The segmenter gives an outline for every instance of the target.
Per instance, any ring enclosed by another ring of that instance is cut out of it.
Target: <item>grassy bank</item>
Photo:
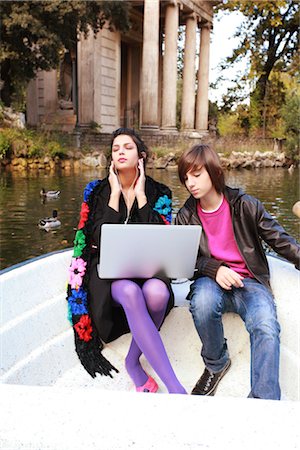
[[[0,128],[0,159],[16,157],[39,158],[47,156],[53,158],[58,157],[62,159],[67,156],[67,152],[70,147],[68,136],[62,134],[34,131],[35,130],[8,128]]]
[[[71,151],[77,150],[71,136],[67,134],[24,129],[4,128],[0,128],[0,159],[8,159],[21,157],[30,158],[41,158],[46,157],[64,159],[68,157]],[[218,153],[222,153],[225,157],[229,157],[232,152],[250,153],[271,151],[274,150],[274,139],[250,139],[228,138],[215,138],[205,137],[202,142],[211,144]],[[182,152],[193,145],[193,141],[191,140],[185,143],[181,142],[176,146],[170,147],[161,146],[150,148],[155,158],[163,157],[170,153],[174,154],[176,161]],[[94,151],[95,147],[86,145],[79,150],[84,154]],[[285,151],[285,146],[284,145],[277,151]],[[104,152],[108,153],[108,148],[103,148]]]

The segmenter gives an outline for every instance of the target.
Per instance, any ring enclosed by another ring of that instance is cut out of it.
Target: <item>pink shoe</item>
[[[143,386],[137,387],[136,386],[136,391],[139,392],[152,393],[156,393],[158,389],[158,386],[155,380],[150,376],[149,376],[146,382]]]

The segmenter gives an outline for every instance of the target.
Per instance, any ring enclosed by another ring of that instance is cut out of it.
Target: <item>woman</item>
[[[158,331],[167,313],[173,307],[173,297],[169,280],[160,278],[107,280],[98,278],[97,268],[99,251],[98,247],[102,223],[162,223],[169,224],[171,220],[171,193],[168,188],[145,175],[144,166],[147,156],[147,148],[133,129],[121,128],[113,133],[111,146],[112,156],[108,177],[101,181],[90,183],[85,190],[81,213],[81,218],[75,240],[74,258],[70,271],[70,283],[68,289],[69,308],[75,336],[76,351],[83,365],[93,378],[99,373],[111,376],[111,371],[116,370],[102,355],[103,342],[107,343],[130,331],[133,337],[125,363],[129,375],[132,379],[138,392],[156,392],[158,388],[156,381],[146,374],[139,361],[142,353],[166,386],[169,393],[187,393],[179,382],[171,366]]]
[[[279,340],[280,328],[277,318],[275,304],[270,285],[270,275],[267,260],[261,243],[262,239],[279,254],[300,268],[300,245],[293,237],[289,236],[276,220],[267,213],[259,200],[245,193],[240,189],[233,189],[225,185],[224,173],[217,155],[208,145],[196,145],[182,154],[178,166],[179,178],[191,195],[177,214],[176,223],[180,225],[201,225],[203,229],[196,266],[195,279],[188,296],[195,326],[202,342],[202,355],[205,365],[205,370],[191,392],[195,395],[214,395],[219,382],[230,368],[230,361],[222,323],[222,314],[228,310],[240,315],[250,335],[251,355],[251,391],[248,397],[280,399],[279,372]]]

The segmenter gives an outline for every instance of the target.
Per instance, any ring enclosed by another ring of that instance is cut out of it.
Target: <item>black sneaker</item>
[[[191,393],[193,395],[198,395],[213,396],[216,390],[219,383],[223,377],[229,369],[231,365],[231,360],[229,359],[226,364],[222,370],[216,373],[211,373],[206,367],[202,375],[194,387]]]

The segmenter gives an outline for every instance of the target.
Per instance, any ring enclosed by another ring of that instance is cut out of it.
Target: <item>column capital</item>
[[[165,5],[168,6],[177,6],[181,4],[180,0],[167,0],[169,1],[165,2]]]
[[[204,20],[202,20],[201,17],[198,23],[198,28],[201,29],[206,29],[211,30],[213,27],[212,23],[208,21]]]
[[[200,18],[199,15],[194,12],[189,12],[191,13],[187,13],[182,16],[184,22],[188,21],[186,20],[188,19],[192,19],[196,21],[197,22],[198,22]]]

